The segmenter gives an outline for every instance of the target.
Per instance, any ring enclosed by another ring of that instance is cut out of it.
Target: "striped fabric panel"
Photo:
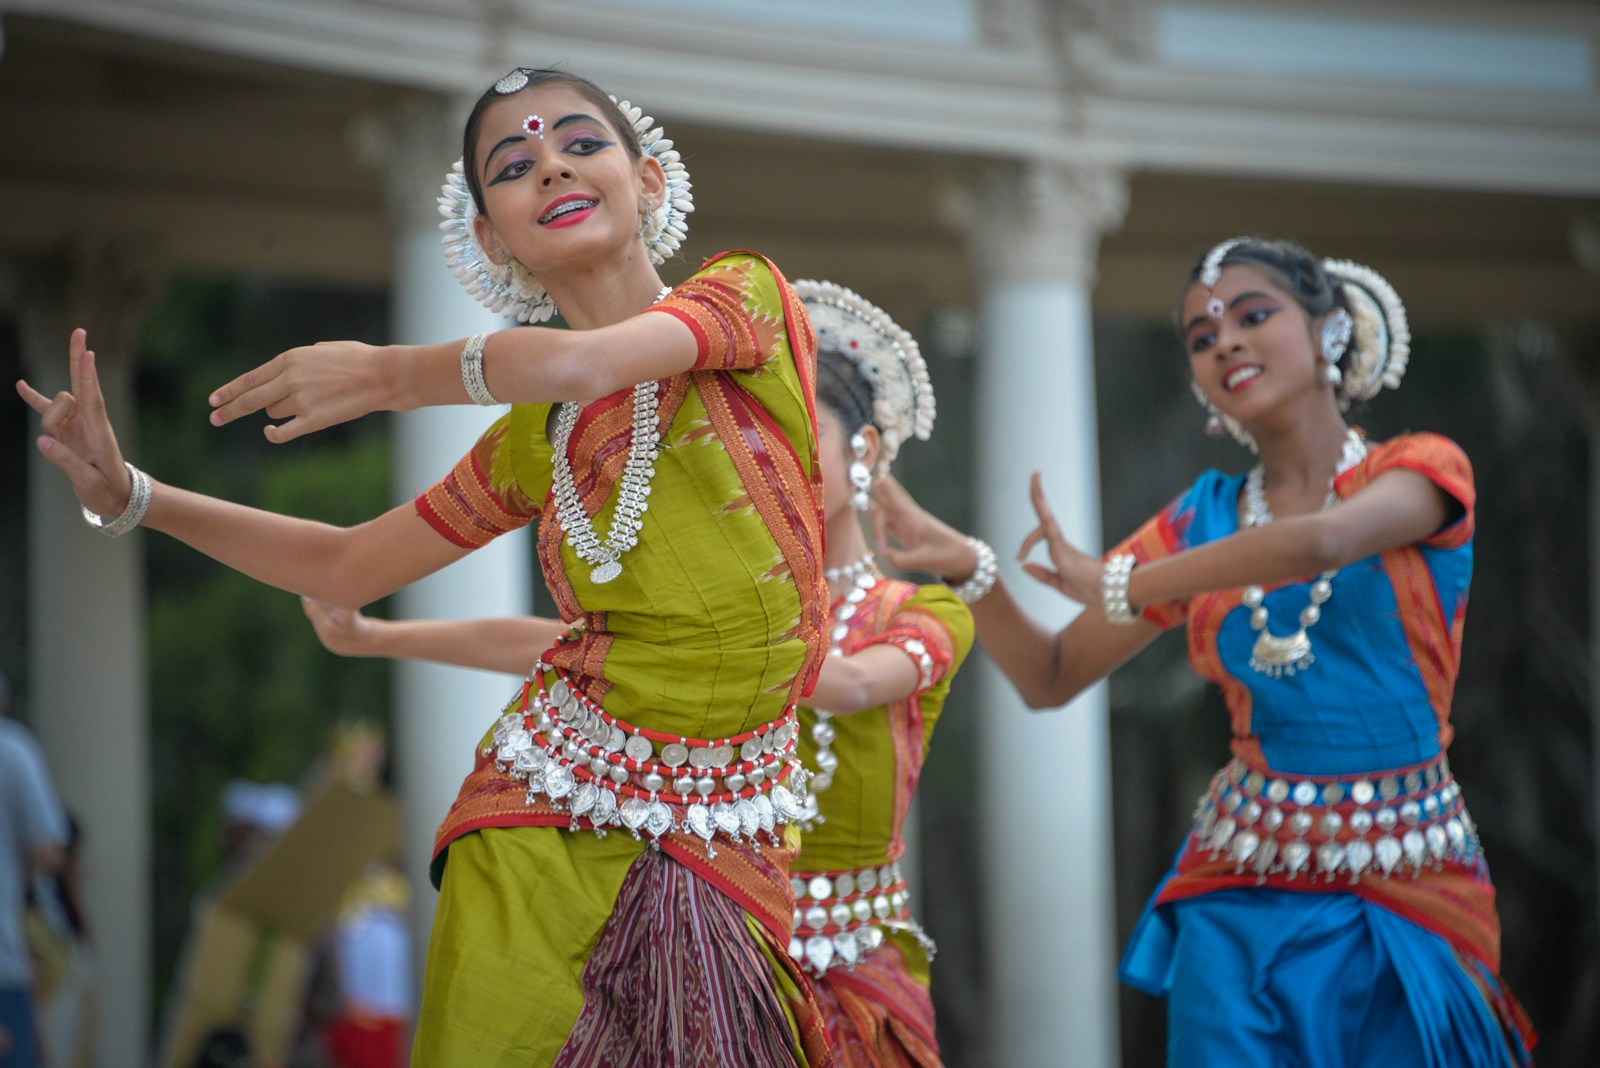
[[[799,593],[801,617],[796,634],[807,646],[808,655],[791,688],[790,700],[796,703],[811,690],[827,649],[827,589],[823,577],[822,556],[824,537],[819,485],[806,471],[802,459],[759,403],[729,376],[700,371],[695,379],[708,416],[753,504],[780,549]]]
[[[749,1066],[753,1068],[803,1068],[795,1050],[796,1038],[772,966],[748,928],[743,910],[660,850],[646,850],[629,870],[613,911],[582,974],[584,1006],[564,1048],[553,1063],[556,1068],[693,1068],[704,1065]]]
[[[1471,540],[1475,529],[1475,483],[1470,461],[1462,449],[1447,437],[1433,433],[1418,433],[1398,437],[1370,447],[1366,459],[1339,479],[1336,488],[1341,498],[1346,498],[1364,487],[1384,472],[1396,469],[1408,469],[1424,476],[1461,504],[1465,512],[1461,519],[1420,542],[1424,547],[1442,549],[1458,548]]]
[[[418,514],[443,537],[462,548],[477,549],[501,535],[524,526],[537,516],[538,510],[514,485],[508,486],[506,495],[496,491],[489,476],[494,453],[504,439],[504,423],[497,423],[451,471],[447,476],[415,499],[414,506]]]
[[[1237,872],[1235,860],[1225,854],[1212,860],[1209,848],[1199,848],[1191,836],[1178,860],[1175,873],[1164,885],[1156,901],[1162,904],[1214,891],[1265,886],[1273,889],[1312,893],[1352,893],[1365,898],[1445,938],[1461,952],[1482,963],[1490,972],[1498,974],[1500,959],[1500,924],[1494,904],[1495,890],[1481,865],[1467,866],[1447,861],[1437,870],[1425,867],[1417,876],[1369,877],[1352,884],[1342,879],[1332,884],[1319,883],[1304,875],[1291,879],[1284,873],[1272,873],[1263,880],[1253,872]]]
[[[776,316],[769,318],[753,313],[745,301],[748,280],[745,273],[749,266],[762,261],[754,257],[734,258],[701,273],[675,288],[665,300],[648,310],[671,315],[687,325],[695,336],[699,350],[693,370],[751,370],[777,355],[781,346],[789,344],[785,322]]]
[[[908,972],[901,950],[891,942],[865,955],[852,969],[835,968],[814,983],[817,999],[822,1009],[837,1068],[942,1068],[935,1035],[934,1011],[929,991]]]

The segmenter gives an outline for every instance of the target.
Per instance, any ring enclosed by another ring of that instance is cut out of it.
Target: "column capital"
[[[138,331],[159,291],[166,269],[158,238],[137,241],[115,240],[86,241],[51,253],[0,262],[0,304],[14,315],[21,333],[26,372],[39,383],[64,385],[67,378],[67,344],[69,332],[78,325],[87,329],[104,373],[131,362]]]
[[[393,221],[402,228],[437,224],[437,197],[450,169],[459,157],[464,121],[476,99],[462,96],[428,96],[419,94],[403,97],[390,107],[363,115],[352,122],[348,138],[353,154],[362,163],[380,172]]]
[[[1059,276],[1089,287],[1094,283],[1100,236],[1119,228],[1126,211],[1128,196],[1126,178],[1116,169],[1096,164],[1067,164],[1034,160],[1017,168],[993,171],[972,184],[954,189],[946,199],[946,218],[968,237],[984,274],[1005,280]]]

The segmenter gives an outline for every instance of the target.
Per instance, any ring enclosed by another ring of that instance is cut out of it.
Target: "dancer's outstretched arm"
[[[1337,506],[1315,514],[1286,518],[1134,567],[1127,597],[1137,606],[1184,598],[1208,591],[1293,580],[1424,539],[1449,523],[1461,507],[1434,483],[1412,470],[1388,470]],[[1026,614],[1001,581],[972,607],[979,641],[1032,708],[1051,708],[1065,703],[1136,654],[1160,633],[1155,625],[1141,618],[1129,626],[1110,623],[1101,606],[1102,561],[1073,547],[1062,535],[1036,473],[1032,482],[1032,500],[1040,524],[1021,544],[1019,560],[1040,542],[1046,543],[1051,565],[1023,562],[1029,575],[1084,605],[1086,610],[1060,631],[1052,632]],[[977,560],[964,535],[926,512],[891,478],[877,488],[879,551],[894,567],[931,572],[958,583],[973,573]]]
[[[1315,513],[1285,518],[1136,566],[1128,590],[1130,604],[1137,606],[1175,600],[1210,591],[1285,582],[1346,565],[1369,556],[1427,539],[1459,516],[1462,507],[1436,483],[1416,471],[1398,468],[1386,471],[1336,506]],[[1022,561],[1037,544],[1045,544],[1052,566],[1024,561],[1023,567],[1033,578],[1086,605],[1099,605],[1102,561],[1073,547],[1062,535],[1036,472],[1031,481],[1031,496],[1039,524],[1025,539],[1016,556]]]
[[[557,620],[535,617],[393,621],[370,618],[358,612],[303,597],[303,607],[324,647],[340,655],[417,659],[519,675],[528,674],[542,653],[569,630]],[[920,682],[918,667],[903,650],[887,645],[874,645],[850,656],[829,656],[824,662],[810,704],[845,716],[912,695]]]
[[[324,647],[342,656],[416,659],[522,676],[530,673],[541,654],[569,630],[556,620],[534,617],[513,617],[460,620],[388,620],[369,618],[357,610],[337,607],[307,597],[302,599],[303,608]]]
[[[1113,626],[1099,613],[1084,612],[1060,633],[1044,627],[1017,603],[1003,579],[998,579],[988,594],[970,605],[978,638],[989,656],[1013,684],[1030,707],[1042,709],[1062,705],[1140,651],[1160,633],[1158,627],[1141,620],[1130,626]],[[874,491],[874,520],[879,555],[896,568],[939,575],[955,586],[965,581],[976,570],[977,558],[965,535],[923,509],[891,476],[880,480]]]
[[[281,423],[264,428],[268,440],[279,443],[380,410],[406,411],[431,406],[470,403],[462,380],[461,357],[466,339],[435,344],[374,346],[352,341],[327,342],[290,349],[221,387],[211,395],[212,423],[219,426],[260,410]],[[693,369],[700,348],[692,330],[672,315],[645,313],[608,326],[581,331],[525,326],[495,332],[484,343],[484,379],[493,397],[508,403],[571,401],[587,402],[636,383],[661,379]]]
[[[351,529],[280,515],[216,499],[153,481],[152,498],[142,525],[167,533],[226,565],[270,585],[351,608],[378,599],[461,558],[468,552],[436,534],[408,503]],[[36,442],[41,452],[68,477],[81,504],[100,516],[119,516],[127,506],[132,487],[103,398],[84,330],[75,330],[68,345],[72,388],[48,399],[24,382],[17,382],[18,393],[41,417],[43,434]]]

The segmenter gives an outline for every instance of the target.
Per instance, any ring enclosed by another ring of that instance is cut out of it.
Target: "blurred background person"
[[[67,840],[59,869],[37,871],[29,885],[26,934],[38,968],[34,989],[36,1017],[41,1045],[50,1068],[88,1068],[93,1062],[96,1045],[95,1015],[97,991],[93,952],[79,891],[81,827],[69,812]]]
[[[34,975],[25,932],[25,898],[27,885],[35,875],[60,871],[69,834],[67,821],[39,748],[30,731],[9,717],[10,689],[8,680],[0,674],[0,1068],[36,1068],[43,1063],[34,1006],[30,990]]]

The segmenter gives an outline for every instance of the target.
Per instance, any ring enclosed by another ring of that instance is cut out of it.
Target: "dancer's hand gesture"
[[[924,510],[892,476],[886,476],[875,486],[873,519],[879,554],[896,569],[929,573],[958,584],[970,577],[977,567],[976,553],[963,534]]]
[[[1040,524],[1026,536],[1016,555],[1023,568],[1031,577],[1082,604],[1097,604],[1101,597],[1100,586],[1102,566],[1098,559],[1079,550],[1066,541],[1045,495],[1040,474],[1036,470],[1031,477],[1030,496]],[[1052,567],[1027,561],[1026,557],[1041,540],[1045,543]]]
[[[341,656],[367,656],[371,644],[373,623],[357,609],[344,608],[303,596],[301,602],[305,614],[312,624],[318,638],[326,649]]]
[[[395,362],[386,358],[383,348],[352,341],[337,341],[290,349],[224,385],[211,395],[213,425],[220,426],[262,409],[268,417],[282,422],[264,427],[265,437],[274,443],[283,443],[309,433],[394,406]]]
[[[22,399],[41,416],[42,436],[35,441],[42,454],[68,477],[80,502],[91,511],[105,518],[115,518],[125,510],[131,493],[131,481],[109,420],[95,366],[95,354],[86,348],[86,331],[81,328],[73,330],[69,343],[70,391],[58,392],[52,399],[44,396],[20,379],[15,386]]]

